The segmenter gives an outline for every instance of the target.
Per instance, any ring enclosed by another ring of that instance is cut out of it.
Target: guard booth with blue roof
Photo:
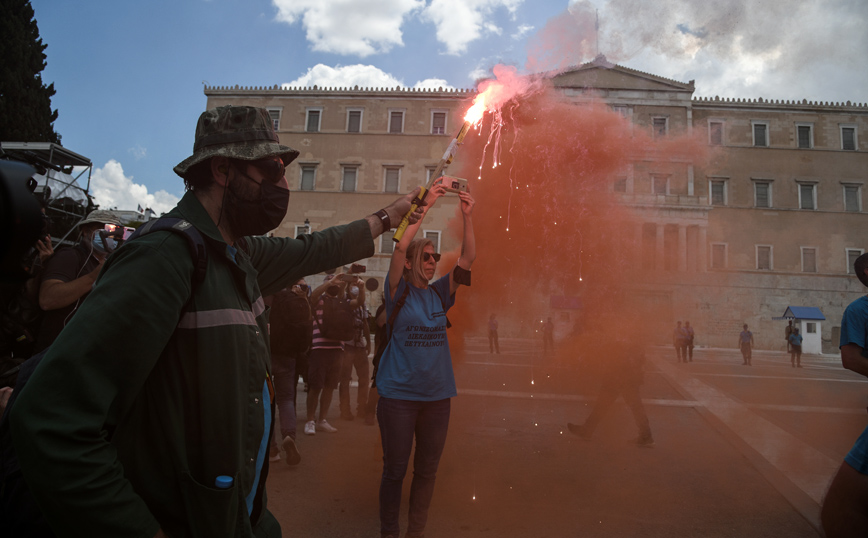
[[[822,336],[821,322],[826,319],[818,307],[794,306],[788,306],[782,317],[772,318],[775,320],[794,320],[794,326],[796,326],[803,338],[802,349],[802,353],[809,354],[820,354],[822,351]]]

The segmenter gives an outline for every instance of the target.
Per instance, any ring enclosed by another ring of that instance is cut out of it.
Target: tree
[[[55,93],[53,82],[47,86],[42,81],[41,72],[46,66],[45,44],[41,40],[33,9],[29,0],[0,0],[0,77],[0,141],[39,142],[49,142],[60,143],[60,136],[55,132],[53,124],[59,113],[51,108],[51,98]]]

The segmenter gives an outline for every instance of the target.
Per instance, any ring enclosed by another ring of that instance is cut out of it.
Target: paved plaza
[[[562,355],[543,357],[538,342],[503,338],[500,355],[489,354],[486,340],[473,338],[455,359],[459,396],[454,399],[447,445],[441,463],[426,534],[427,538],[466,537],[566,538],[581,537],[817,537],[823,492],[847,451],[868,421],[868,381],[842,368],[836,356],[803,356],[801,369],[792,368],[784,353],[754,352],[753,366],[743,366],[738,350],[697,349],[692,363],[677,364],[671,347],[650,352],[642,394],[656,443],[652,449],[639,448],[629,442],[638,435],[629,410],[619,399],[589,442],[568,433],[566,422],[583,423],[593,404],[599,382],[580,363]],[[377,427],[338,419],[337,393],[328,419],[340,431],[298,437],[303,462],[294,467],[274,463],[268,481],[269,506],[283,524],[285,537],[379,537],[377,496],[382,462]],[[299,416],[304,417],[304,393],[299,394]],[[405,482],[405,508],[410,479]]]

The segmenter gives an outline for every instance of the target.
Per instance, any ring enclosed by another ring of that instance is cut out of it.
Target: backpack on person
[[[32,538],[51,538],[55,536],[42,515],[23,477],[9,431],[9,418],[14,402],[39,364],[51,347],[48,347],[4,373],[4,376],[14,374],[14,390],[0,419],[0,519],[3,523],[0,527],[10,536],[26,536]],[[196,228],[182,218],[166,218],[152,220],[134,232],[127,241],[148,233],[164,230],[178,234],[184,237],[189,248],[194,269],[192,277],[190,297],[182,309],[182,313],[187,310],[198,287],[204,281],[207,268],[207,261],[205,242]]]
[[[322,304],[322,316],[315,316],[315,321],[319,329],[320,334],[323,338],[341,341],[350,341],[354,339],[356,331],[355,315],[349,301],[338,297],[334,297],[326,293],[322,295],[320,300]]]
[[[313,322],[310,305],[307,299],[291,291],[283,290],[273,295],[270,318],[271,334],[270,332],[271,353],[279,355],[294,355],[305,352],[310,348],[312,340]]]

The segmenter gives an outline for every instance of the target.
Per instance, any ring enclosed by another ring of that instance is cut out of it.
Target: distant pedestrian
[[[752,365],[751,362],[752,348],[754,344],[754,341],[752,332],[748,330],[748,325],[744,323],[743,330],[739,336],[739,342],[738,346],[740,349],[743,356],[743,365]]]
[[[554,341],[553,337],[554,327],[551,317],[548,317],[546,322],[543,325],[544,354],[550,350],[554,351]]]
[[[498,324],[495,314],[491,314],[488,324],[488,335],[490,347],[490,353],[495,353],[499,354],[498,329]]]
[[[789,337],[789,341],[792,366],[801,368],[800,361],[802,350],[802,345],[803,337],[799,333],[799,328],[794,328],[792,333]]]
[[[677,362],[687,362],[687,335],[682,325],[681,321],[677,321],[676,327],[673,331],[672,340],[676,353]]]
[[[694,345],[695,332],[689,321],[685,321],[685,325],[684,329],[686,336],[686,344],[688,355],[689,361],[692,362],[693,353]]]
[[[790,345],[791,347],[790,341],[790,337],[794,331],[793,321],[791,319],[785,329],[785,339],[787,347],[787,353],[791,352]]]

